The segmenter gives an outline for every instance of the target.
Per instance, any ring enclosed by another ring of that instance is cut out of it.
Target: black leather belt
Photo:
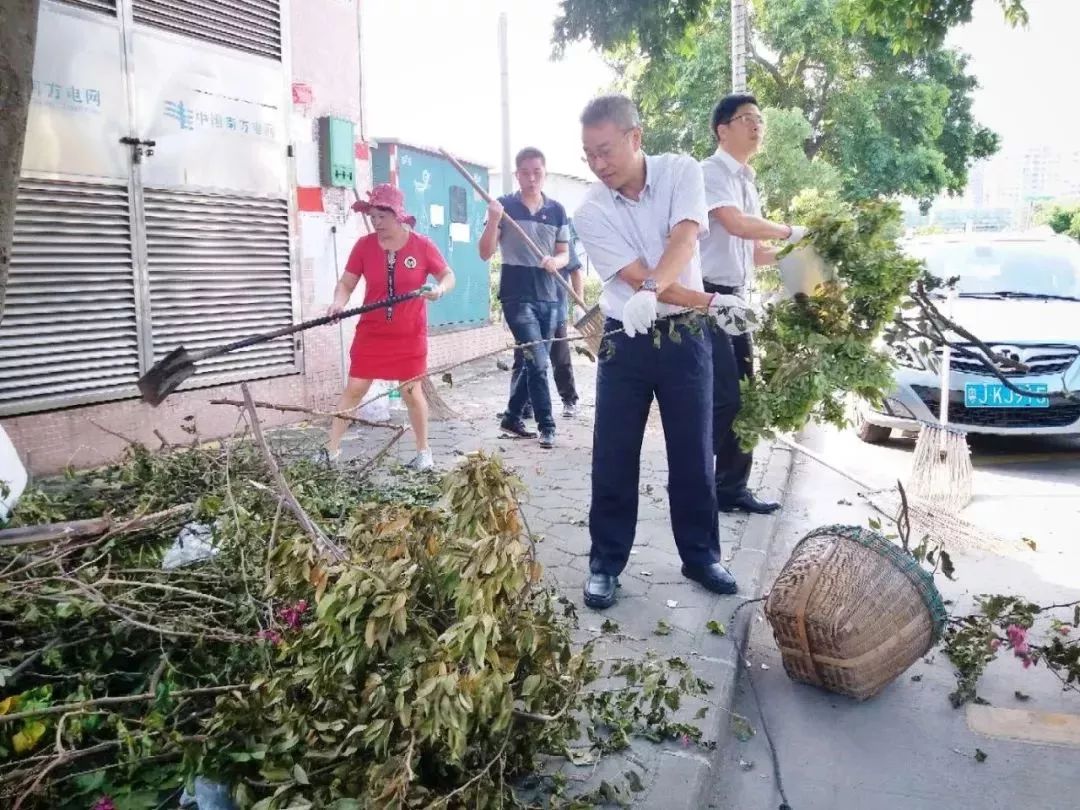
[[[703,282],[705,291],[711,293],[716,293],[724,295],[741,295],[741,287],[736,287],[721,285],[717,285],[706,281]]]

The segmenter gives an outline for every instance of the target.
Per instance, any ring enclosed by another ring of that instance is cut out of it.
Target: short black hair
[[[518,152],[515,159],[515,167],[519,169],[524,161],[532,159],[539,159],[546,168],[546,160],[542,151],[534,147],[525,147]]]
[[[582,113],[580,119],[581,124],[586,127],[608,122],[615,123],[620,129],[629,130],[641,127],[640,117],[635,104],[629,97],[622,95],[604,95],[596,98],[589,102]]]
[[[729,124],[736,114],[739,108],[748,104],[759,106],[757,99],[751,94],[729,94],[720,100],[714,108],[711,119],[712,131],[715,137],[717,127],[722,124]]]

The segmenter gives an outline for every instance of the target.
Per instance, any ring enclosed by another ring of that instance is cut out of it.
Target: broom
[[[560,273],[555,273],[554,278],[564,289],[572,299],[586,314],[573,325],[582,336],[587,350],[593,360],[599,357],[604,331],[605,318],[598,306],[590,308]],[[490,204],[493,200],[486,190],[482,188],[472,176],[453,155],[444,149],[439,149],[442,153],[485,201]],[[502,216],[504,220],[536,255],[541,260],[545,254],[525,232],[517,222],[504,211]]]
[[[972,498],[973,470],[965,432],[949,427],[948,416],[950,389],[951,352],[949,344],[944,343],[940,368],[939,421],[938,425],[924,424],[921,428],[913,458],[913,468],[908,487],[914,495],[924,501],[947,511],[959,511],[968,505]],[[951,318],[954,291],[946,299],[946,316]]]
[[[428,376],[424,376],[421,381],[422,392],[428,404],[429,417],[430,421],[448,421],[460,418],[459,414],[440,396],[434,384]],[[373,230],[366,214],[361,213],[361,217],[366,233],[370,235]],[[361,197],[354,186],[352,189],[355,200],[359,202]]]

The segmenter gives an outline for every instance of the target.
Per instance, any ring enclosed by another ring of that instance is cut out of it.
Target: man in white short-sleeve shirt
[[[632,100],[622,96],[604,96],[589,103],[581,117],[583,145],[587,162],[601,182],[592,186],[574,217],[575,227],[594,266],[605,284],[599,303],[606,317],[605,332],[624,330],[605,339],[598,364],[592,471],[590,575],[584,586],[585,604],[598,610],[615,602],[618,577],[627,563],[635,537],[639,492],[640,452],[652,399],[657,399],[664,430],[669,466],[668,490],[674,538],[683,564],[682,574],[717,593],[735,593],[736,581],[721,563],[713,474],[711,346],[707,333],[710,321],[729,329],[732,314],[746,311],[744,302],[703,292],[698,240],[709,228],[701,169],[691,157],[676,155],[647,156],[641,151],[641,124]]]
[[[701,245],[704,286],[708,292],[750,298],[756,267],[774,263],[778,250],[763,243],[769,240],[799,241],[806,231],[799,226],[775,223],[763,218],[754,170],[747,163],[759,149],[764,132],[764,120],[753,96],[734,93],[719,101],[712,114],[712,128],[719,144],[715,153],[701,163],[711,226]],[[739,380],[753,376],[753,348],[750,334],[730,335],[717,329],[712,332],[713,364],[713,434],[715,445],[715,477],[718,508],[722,511],[768,514],[780,508],[778,503],[760,500],[747,488],[753,454],[742,449],[733,427],[740,407]]]

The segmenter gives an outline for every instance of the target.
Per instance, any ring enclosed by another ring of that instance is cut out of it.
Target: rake
[[[554,277],[572,299],[586,314],[573,325],[582,336],[587,350],[593,360],[599,357],[604,331],[604,317],[598,306],[590,308],[560,273],[554,273]],[[493,202],[492,197],[476,181],[468,171],[458,162],[456,158],[444,149],[439,150],[489,205]],[[512,227],[517,234],[540,260],[546,255],[525,232],[517,222],[504,211],[502,216],[504,221]]]
[[[915,495],[946,510],[960,511],[972,501],[973,467],[965,433],[949,426],[948,417],[950,394],[951,349],[945,341],[940,367],[939,424],[923,424],[916,444],[909,487]],[[952,308],[955,292],[951,292],[946,300],[946,317],[952,317]]]
[[[156,363],[138,381],[137,385],[145,402],[156,407],[197,371],[196,364],[205,360],[223,355],[237,350],[347,318],[394,305],[418,297],[424,292],[422,288],[411,293],[344,311],[336,315],[328,315],[270,332],[252,336],[221,346],[191,353],[182,345],[172,350]]]

